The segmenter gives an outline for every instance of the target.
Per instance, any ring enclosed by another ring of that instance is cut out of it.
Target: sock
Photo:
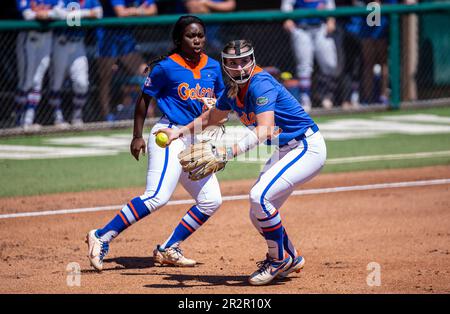
[[[72,122],[77,121],[82,121],[82,110],[84,106],[87,101],[87,93],[82,94],[80,93],[75,93],[73,99],[73,106]]]
[[[64,120],[61,108],[62,100],[61,93],[57,91],[52,91],[50,95],[49,102],[49,103],[52,107],[54,112],[54,122],[57,123],[62,123],[65,121]]]
[[[204,214],[194,205],[185,215],[182,219],[169,238],[160,246],[161,250],[178,244],[186,239],[199,228],[209,219],[208,215]]]
[[[310,92],[311,86],[311,79],[308,77],[300,77],[299,80],[299,85],[300,93],[303,94],[308,95],[306,96],[310,97],[311,90]]]
[[[21,90],[17,90],[16,93],[15,99],[16,107],[15,114],[16,112],[16,119],[15,124],[16,126],[20,126],[22,124],[23,120],[23,114],[25,107],[27,103],[27,94],[26,92]]]
[[[284,227],[282,227],[283,229],[283,245],[284,249],[292,258],[296,257],[298,253],[293,244],[290,240]],[[262,231],[260,225],[259,227],[259,222],[257,218],[252,214],[250,214],[251,221],[252,223],[261,235],[262,236],[264,237],[264,233]]]
[[[131,225],[150,214],[150,212],[140,197],[135,197],[126,205],[122,209],[110,222],[101,229],[97,229],[96,235],[103,241],[109,242],[119,234]]]
[[[34,90],[27,94],[27,101],[24,119],[24,125],[31,125],[34,123],[35,113],[37,107],[41,99],[41,92],[36,90]]]
[[[269,217],[261,219],[258,219],[259,224],[268,245],[268,252],[269,256],[275,259],[280,260],[284,259],[283,233],[284,228],[283,228],[280,215],[277,209],[274,214]]]
[[[288,236],[285,228],[283,226],[283,246],[285,251],[293,258],[297,257],[298,254],[297,251],[294,246],[290,240]]]

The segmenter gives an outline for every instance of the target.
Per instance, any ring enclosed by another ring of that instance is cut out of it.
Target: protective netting
[[[99,28],[86,28],[84,38],[80,36],[88,63],[88,84],[79,83],[81,75],[68,64],[66,69],[59,65],[55,67],[55,60],[64,56],[67,52],[66,47],[77,42],[61,31],[47,31],[52,46],[49,66],[42,79],[41,97],[33,123],[43,126],[53,126],[55,122],[55,91],[60,100],[65,126],[70,128],[78,102],[82,105],[82,122],[77,127],[88,128],[105,121],[110,125],[127,125],[133,117],[134,105],[144,79],[145,64],[154,57],[164,54],[172,48],[170,36],[171,25],[125,26],[105,27],[99,32]],[[334,42],[335,52],[315,47],[311,78],[311,98],[313,110],[346,109],[359,110],[376,104],[389,106],[391,82],[389,76],[389,23],[384,38],[365,38],[351,31],[351,18],[339,16],[336,20],[336,31],[325,38]],[[450,38],[447,31],[450,27],[449,13],[400,14],[400,51],[401,103],[431,102],[447,102],[450,95]],[[237,23],[207,24],[207,53],[218,60],[220,51],[227,41],[239,38],[250,39],[254,44],[257,63],[271,72],[297,97],[301,100],[302,70],[299,66],[298,51],[293,48],[296,42],[283,27],[283,22],[251,21]],[[24,42],[25,36],[35,36],[41,41],[44,33],[40,30],[0,31],[0,131],[4,134],[18,133],[19,101],[35,96],[26,95],[19,83],[19,71],[25,71],[18,61],[28,54],[40,53],[39,49],[25,51]],[[99,45],[107,45],[121,40],[124,51],[130,52],[122,55],[117,51],[118,58],[102,57]],[[333,58],[333,52],[337,61],[335,71],[329,74],[320,63]],[[57,91],[53,90],[53,79],[64,74],[62,85]],[[161,113],[151,107],[148,117],[157,117]],[[303,30],[311,33],[316,30]]]

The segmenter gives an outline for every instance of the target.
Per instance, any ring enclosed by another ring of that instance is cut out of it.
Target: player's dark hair
[[[225,46],[222,51],[224,53],[228,53],[232,49],[235,51],[240,51],[244,48],[248,48],[248,50],[252,49],[253,47],[253,43],[249,40],[244,40],[235,40],[228,42]],[[230,79],[227,75],[222,75],[225,79],[225,83],[228,85],[229,89],[227,95],[229,98],[233,98],[237,96],[238,94],[239,88],[237,83]]]
[[[206,34],[206,27],[203,21],[199,18],[195,16],[191,15],[184,15],[179,18],[175,24],[172,30],[172,40],[175,47],[167,53],[163,55],[154,58],[150,60],[143,74],[145,74],[151,71],[155,65],[169,56],[175,53],[179,53],[181,50],[181,44],[183,33],[185,28],[191,24],[195,23],[200,24],[203,28]]]

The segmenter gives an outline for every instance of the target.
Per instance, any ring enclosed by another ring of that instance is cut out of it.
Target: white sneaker
[[[301,256],[296,256],[298,257],[294,258],[292,263],[290,267],[286,270],[280,273],[279,272],[279,277],[283,277],[283,278],[287,277],[290,273],[294,272],[299,273],[303,268],[305,263],[305,259]]]
[[[26,132],[36,132],[41,130],[42,128],[43,127],[39,124],[24,124],[23,126],[23,130]]]
[[[85,124],[84,123],[82,119],[72,119],[71,124],[73,125],[71,126],[77,127],[81,127]]]
[[[33,124],[35,116],[35,108],[30,108],[26,110],[23,116],[23,124],[24,128],[31,127]]]
[[[56,123],[56,120],[54,124],[56,128],[61,129],[68,129],[70,127],[69,123],[68,123],[64,121],[57,121]]]
[[[163,249],[158,244],[153,253],[154,261],[155,265],[159,266],[166,265],[173,265],[183,267],[192,267],[196,265],[196,261],[191,259],[186,258],[183,254],[180,248],[176,246]]]
[[[274,279],[282,272],[287,270],[291,265],[293,260],[291,256],[288,255],[284,260],[276,260],[272,258],[267,255],[266,259],[257,263],[259,269],[252,274],[249,278],[249,283],[253,285],[264,285],[270,283]]]
[[[323,108],[328,110],[333,108],[333,103],[331,99],[327,97],[323,99],[321,104]]]
[[[86,242],[88,245],[88,257],[92,266],[96,269],[100,271],[103,269],[103,260],[108,252],[109,248],[109,242],[104,242],[96,236],[96,229],[89,231],[86,237]]]

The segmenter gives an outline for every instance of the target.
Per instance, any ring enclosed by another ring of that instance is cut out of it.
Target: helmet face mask
[[[235,49],[233,53],[222,52],[222,65],[225,72],[231,80],[238,84],[245,84],[250,78],[253,72],[256,65],[253,47],[247,51],[241,53],[240,49]]]

